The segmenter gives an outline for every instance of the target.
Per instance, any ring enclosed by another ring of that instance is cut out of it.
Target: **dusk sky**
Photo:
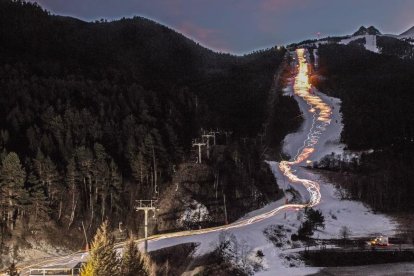
[[[286,44],[310,38],[315,38],[317,31],[323,36],[348,34],[353,32],[362,25],[375,25],[382,33],[400,33],[414,25],[414,0],[408,0],[239,0],[69,0],[30,0],[38,3],[43,7],[55,14],[68,15],[89,21],[103,18],[111,20],[137,15],[149,18],[173,28],[181,32],[208,47],[220,51],[238,53],[245,53],[250,51],[275,45]]]

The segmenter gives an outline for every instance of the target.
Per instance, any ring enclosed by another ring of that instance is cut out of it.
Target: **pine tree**
[[[126,244],[123,250],[123,255],[121,260],[120,269],[120,274],[123,276],[148,276],[152,275],[151,270],[151,266],[149,258],[146,254],[140,252],[135,243],[131,238]]]
[[[119,263],[116,252],[114,249],[114,238],[109,232],[108,222],[104,221],[98,230],[94,238],[89,255],[89,259],[85,266],[82,269],[80,275],[83,276],[109,276],[118,275],[119,271]]]
[[[93,198],[94,186],[92,180],[92,175],[91,171],[93,164],[93,158],[92,153],[89,148],[82,146],[75,149],[75,161],[81,177],[81,194],[82,192],[81,198],[83,198],[83,206],[87,209],[89,204],[90,218],[90,224],[92,224],[94,217],[94,202]]]
[[[298,235],[299,239],[303,240],[307,240],[309,238],[313,235],[313,226],[311,222],[308,221],[310,220],[305,220],[300,226],[298,230]]]
[[[42,191],[47,198],[47,200],[51,207],[59,206],[58,211],[58,218],[60,219],[62,213],[63,203],[63,198],[62,198],[64,190],[62,186],[60,185],[59,176],[56,166],[50,157],[44,155],[40,149],[38,149],[36,157],[33,161],[33,169],[30,173],[35,175],[29,175],[30,179],[28,179],[34,183],[28,183],[34,188],[44,190]]]
[[[339,231],[339,235],[341,239],[342,238],[345,242],[348,239],[351,234],[351,230],[346,226],[342,226]]]
[[[325,227],[325,221],[321,211],[310,208],[311,209],[306,210],[306,216],[309,221],[313,226],[313,227],[315,230],[319,227],[324,229]]]
[[[10,276],[19,276],[20,274],[17,269],[16,266],[17,265],[13,262],[12,262],[7,271],[7,275]]]
[[[121,207],[120,205],[121,201],[121,195],[123,187],[122,186],[122,176],[120,175],[118,167],[112,158],[109,166],[110,178],[110,211],[112,212],[115,206],[115,212],[119,211]]]
[[[132,175],[137,183],[139,183],[139,185],[142,185],[143,184],[144,176],[145,175],[147,170],[144,158],[141,152],[138,152],[135,157],[131,159],[130,163]]]
[[[65,177],[70,196],[71,196],[70,219],[69,218],[68,228],[70,228],[73,223],[75,219],[77,206],[78,204],[79,197],[79,193],[77,185],[77,181],[79,180],[79,177],[75,162],[73,158],[71,158],[68,163],[67,167],[66,168],[66,177]]]
[[[49,197],[52,201],[57,200],[59,200],[60,195],[61,191],[61,187],[59,187],[59,174],[58,174],[56,166],[49,156],[44,159],[43,166],[43,173],[42,178],[46,185],[47,191]]]
[[[33,207],[35,216],[34,217],[35,222],[39,217],[43,217],[49,211],[47,201],[48,203],[48,199],[46,195],[46,184],[43,178],[43,164],[45,159],[43,154],[39,148],[37,150],[36,158],[32,160],[28,170],[29,174],[27,178],[28,190],[31,199],[31,203]]]
[[[32,169],[29,169],[29,174],[27,178],[28,187],[28,191],[30,196],[30,202],[33,207],[34,217],[34,221],[37,221],[40,217],[40,219],[45,218],[48,211],[48,208],[46,204],[47,200],[47,198],[45,194],[45,189],[44,187]]]
[[[24,188],[24,183],[26,176],[24,169],[22,168],[20,160],[17,154],[11,151],[3,160],[2,165],[0,172],[1,179],[0,184],[0,195],[2,195],[1,201],[1,205],[7,213],[8,220],[10,224],[11,229],[13,230],[16,216],[15,216],[22,207],[23,203],[28,199],[27,192]]]
[[[107,164],[108,156],[104,147],[98,143],[94,143],[94,149],[95,159],[92,168],[92,173],[95,185],[95,203],[98,204],[98,199],[100,196],[101,212],[101,216],[102,222],[106,215],[106,204],[109,191],[110,180],[108,162]]]

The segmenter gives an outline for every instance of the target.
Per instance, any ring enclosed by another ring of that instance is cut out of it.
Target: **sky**
[[[401,33],[414,25],[414,0],[28,0],[37,3],[54,14],[66,15],[89,21],[101,19],[115,20],[124,17],[141,16],[152,19],[170,27],[188,36],[203,45],[217,51],[241,54],[276,45],[283,45],[308,39],[316,38],[318,31],[322,36],[350,34],[354,32],[362,25],[366,26],[375,25],[382,33]]]

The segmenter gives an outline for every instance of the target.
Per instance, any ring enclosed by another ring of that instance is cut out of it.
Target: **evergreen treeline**
[[[327,157],[319,166],[326,168],[348,172],[341,180],[353,197],[364,200],[376,209],[386,211],[408,211],[414,209],[411,196],[414,192],[412,173],[414,162],[414,99],[413,89],[414,85],[414,65],[412,61],[400,59],[394,56],[380,55],[369,52],[358,46],[322,45],[318,52],[319,56],[320,72],[326,79],[321,81],[317,84],[321,90],[341,99],[344,127],[342,135],[342,139],[351,150],[368,150],[373,149],[374,153],[364,153],[359,159],[340,161],[334,156]]]
[[[110,230],[107,222],[105,221],[98,229],[93,241],[88,260],[86,263],[81,269],[80,276],[94,276],[98,275],[103,276],[111,276],[115,275],[130,276],[148,276],[155,275],[149,257],[144,253],[140,252],[136,243],[131,239],[125,243],[125,245],[122,251],[122,255],[120,258],[114,247],[114,237],[110,234]]]
[[[403,40],[396,38],[385,36],[377,36],[377,45],[379,48],[381,53],[384,54],[389,55],[393,55],[397,56],[401,58],[413,59],[414,57],[414,46],[410,43],[412,43],[411,39],[407,39]]]
[[[360,46],[324,45],[319,48],[319,55],[320,73],[328,79],[318,84],[320,87],[331,94],[342,99],[342,110],[344,117],[344,129],[342,135],[344,142],[352,149],[384,148],[394,143],[398,143],[414,136],[414,113],[412,109],[414,98],[412,91],[414,84],[414,62],[407,60],[402,60],[394,56],[380,55],[366,51]]]
[[[152,198],[157,196],[155,186],[162,190],[170,180],[174,165],[190,157],[191,138],[198,136],[201,127],[232,130],[234,138],[257,135],[266,117],[266,102],[274,75],[284,56],[284,50],[270,49],[239,57],[210,51],[168,28],[146,19],[138,17],[110,22],[103,21],[90,23],[71,18],[51,15],[35,4],[18,1],[0,0],[0,140],[1,164],[0,170],[1,226],[2,241],[10,237],[11,232],[19,223],[28,229],[38,221],[51,220],[70,230],[84,222],[89,233],[107,217],[114,224],[136,215],[133,206],[137,198]],[[278,136],[283,137],[285,130],[281,130]]]

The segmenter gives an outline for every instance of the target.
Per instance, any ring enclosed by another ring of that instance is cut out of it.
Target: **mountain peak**
[[[399,36],[404,37],[414,37],[414,26],[412,27],[406,31],[399,35]]]
[[[361,26],[353,35],[353,36],[364,35],[380,35],[381,33],[378,29],[373,26],[371,26],[367,28],[365,26]]]

